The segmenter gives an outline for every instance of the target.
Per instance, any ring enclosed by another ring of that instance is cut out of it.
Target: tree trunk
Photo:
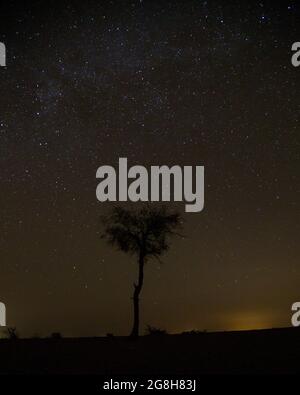
[[[136,338],[139,336],[139,296],[143,285],[144,271],[144,256],[140,253],[138,264],[139,265],[138,284],[134,283],[133,304],[133,327],[130,336]]]

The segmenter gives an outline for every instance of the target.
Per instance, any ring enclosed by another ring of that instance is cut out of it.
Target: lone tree
[[[102,217],[103,230],[101,237],[109,243],[124,252],[136,256],[138,265],[138,281],[134,283],[133,302],[133,325],[131,335],[133,337],[138,337],[139,333],[139,297],[142,289],[144,277],[144,264],[153,257],[160,261],[160,256],[166,252],[170,247],[169,240],[170,236],[179,235],[176,231],[180,226],[180,217],[178,213],[169,213],[165,207],[160,207],[156,208],[149,205],[137,211],[130,211],[120,207],[115,207],[109,215]]]

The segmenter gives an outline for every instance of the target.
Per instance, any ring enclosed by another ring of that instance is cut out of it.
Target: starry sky
[[[300,40],[299,21],[300,1],[132,1],[41,2],[33,1],[23,4],[13,1],[0,2],[0,39],[7,47],[7,67],[0,67],[0,191],[0,300],[6,304],[8,326],[16,326],[22,336],[45,335],[58,331],[67,336],[85,336],[129,333],[132,321],[131,293],[137,267],[132,258],[113,250],[100,239],[99,217],[113,206],[109,203],[100,203],[96,198],[96,169],[102,165],[117,165],[119,157],[127,157],[130,165],[205,165],[205,209],[199,213],[184,213],[184,204],[169,203],[170,209],[180,210],[184,220],[184,237],[175,240],[163,263],[151,262],[146,265],[141,304],[142,332],[147,324],[165,329],[171,333],[192,330],[225,330],[288,326],[291,318],[291,304],[300,299],[299,234],[299,120],[300,70],[291,65],[291,44]]]

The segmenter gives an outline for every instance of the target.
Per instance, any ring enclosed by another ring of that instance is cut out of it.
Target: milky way
[[[300,9],[297,1],[226,2],[217,1],[115,2],[63,2],[55,8],[34,1],[26,7],[12,1],[0,6],[0,39],[7,47],[7,67],[0,67],[0,161],[1,214],[0,231],[0,301],[6,302],[9,325],[17,327],[23,335],[61,331],[67,335],[91,335],[109,332],[126,334],[131,323],[131,293],[136,269],[131,257],[113,251],[99,239],[99,217],[112,205],[98,202],[95,195],[97,167],[107,164],[116,166],[120,157],[127,157],[131,164],[149,165],[205,165],[205,209],[199,214],[184,214],[184,238],[175,242],[162,265],[148,263],[142,299],[143,323],[165,328],[170,332],[194,329],[236,329],[290,325],[290,305],[299,298],[299,217],[296,205],[299,199],[299,114],[300,70],[291,65],[291,44],[300,40],[299,27],[296,22]],[[170,203],[170,207],[183,211],[181,206]]]

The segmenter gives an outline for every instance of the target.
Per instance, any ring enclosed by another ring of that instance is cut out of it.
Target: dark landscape
[[[162,382],[174,377],[179,381],[193,376],[203,395],[203,383],[208,377],[209,395],[216,383],[224,393],[223,380],[212,376],[220,375],[241,393],[253,385],[252,393],[263,392],[250,375],[267,376],[268,394],[274,374],[295,387],[298,381],[285,374],[300,374],[300,215],[299,204],[300,178],[300,32],[299,27],[300,1],[151,0],[21,1],[0,1],[0,334],[0,394],[23,393],[27,382],[30,395],[35,389],[42,395],[51,387],[51,395],[64,392],[59,381],[65,381],[68,395],[81,385],[83,395],[91,393],[87,388],[120,390],[117,378],[127,381],[132,377],[147,390],[143,377],[158,377]],[[102,377],[116,382],[116,387],[100,385]],[[285,382],[282,394],[289,393]]]
[[[72,338],[18,339],[1,339],[0,344],[0,368],[1,374],[79,374],[128,375],[159,374],[163,375],[224,374],[294,374],[300,372],[300,331],[295,328],[275,329],[233,332],[197,333],[192,333],[177,335],[150,335],[141,337],[135,340],[125,337]]]

